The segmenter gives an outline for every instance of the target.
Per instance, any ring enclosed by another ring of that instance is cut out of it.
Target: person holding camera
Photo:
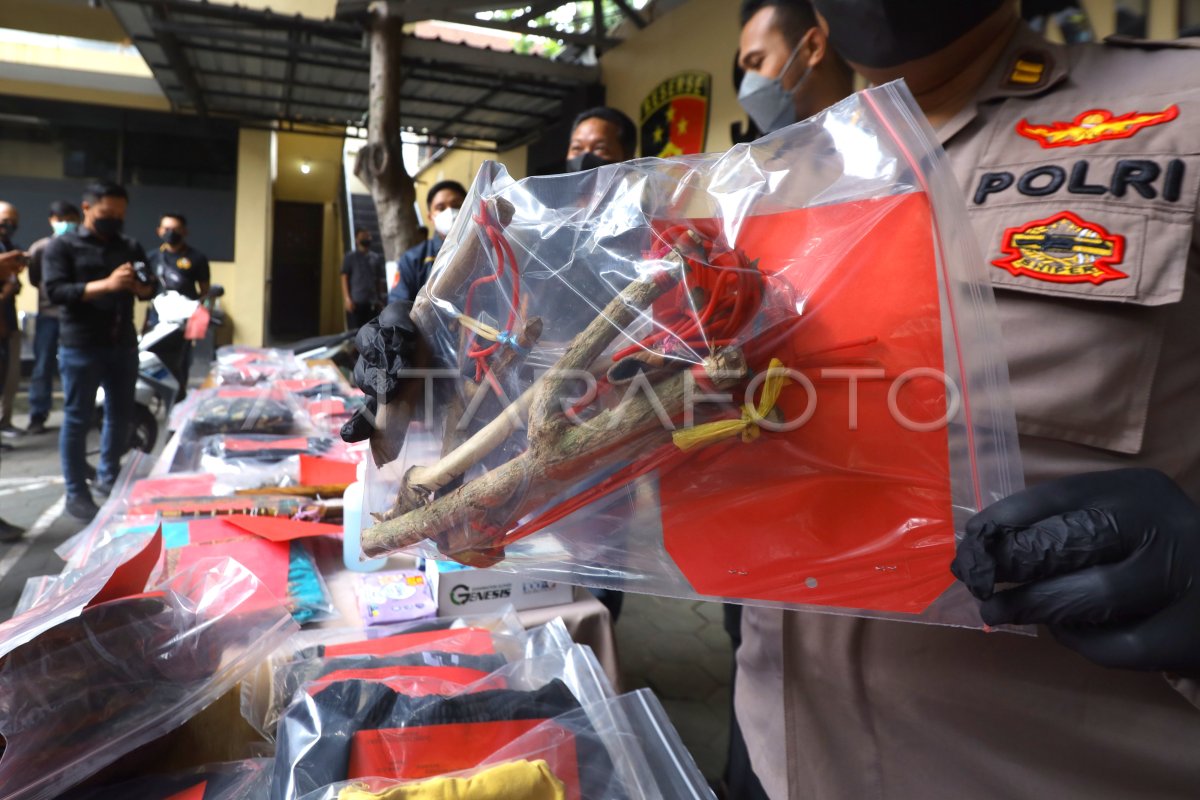
[[[53,303],[61,307],[59,361],[64,389],[64,421],[60,437],[60,457],[66,488],[66,512],[79,520],[90,520],[98,511],[86,481],[86,436],[93,417],[97,389],[103,385],[106,397],[99,466],[93,489],[107,495],[119,473],[120,461],[127,449],[138,367],[137,339],[133,319],[134,299],[150,300],[157,289],[142,246],[122,233],[129,199],[123,186],[102,180],[89,186],[82,195],[83,225],[76,231],[53,239],[43,255],[43,283]]]

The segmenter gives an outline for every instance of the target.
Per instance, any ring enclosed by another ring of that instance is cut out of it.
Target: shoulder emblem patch
[[[1033,124],[1024,118],[1016,124],[1016,133],[1038,142],[1044,148],[1080,146],[1108,140],[1130,138],[1146,127],[1170,122],[1179,116],[1178,105],[1172,105],[1161,111],[1152,113],[1132,112],[1118,116],[1105,109],[1092,109],[1079,114],[1070,122],[1057,121],[1047,124]]]
[[[1023,226],[1007,229],[1002,237],[1001,250],[1005,256],[992,262],[996,266],[1006,270],[1012,274],[1055,283],[1090,283],[1097,285],[1107,281],[1129,278],[1127,274],[1112,267],[1123,260],[1125,237],[1118,234],[1111,234],[1100,225],[1086,221],[1072,213],[1064,211],[1048,218],[1030,222]]]

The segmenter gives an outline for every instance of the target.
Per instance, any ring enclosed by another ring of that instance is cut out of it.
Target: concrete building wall
[[[713,76],[706,151],[722,151],[731,147],[730,124],[746,118],[738,104],[731,77],[738,39],[738,3],[725,0],[691,0],[659,18],[643,30],[634,32],[620,45],[602,56],[600,63],[608,105],[620,109],[638,123],[642,100],[663,80],[684,71],[705,71]]]
[[[230,262],[216,262],[212,263],[213,281],[226,287],[226,295],[222,302],[233,322],[234,341],[239,344],[260,345],[263,340],[267,290],[266,281],[269,274],[273,206],[272,177],[274,159],[272,133],[259,130],[244,129],[239,133],[236,230],[234,260]]]

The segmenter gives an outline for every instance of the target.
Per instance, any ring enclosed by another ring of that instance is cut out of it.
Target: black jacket
[[[106,241],[102,240],[86,228],[54,238],[47,246],[42,258],[43,287],[54,304],[61,307],[60,343],[68,347],[111,346],[136,347],[136,333],[133,322],[134,296],[128,292],[109,293],[89,301],[82,300],[85,285],[89,282],[106,278],[121,264],[145,261],[146,257],[140,244],[125,235]]]

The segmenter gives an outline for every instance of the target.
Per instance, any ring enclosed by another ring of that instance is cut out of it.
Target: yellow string
[[[463,314],[459,314],[457,318],[460,324],[477,334],[479,336],[489,341],[495,342],[499,340],[500,331],[492,326]]]
[[[740,435],[743,442],[750,443],[761,435],[761,423],[774,408],[784,387],[791,382],[782,361],[774,357],[770,363],[757,408],[749,404],[745,405],[740,419],[713,422],[674,432],[673,443],[683,451],[705,446]]]

